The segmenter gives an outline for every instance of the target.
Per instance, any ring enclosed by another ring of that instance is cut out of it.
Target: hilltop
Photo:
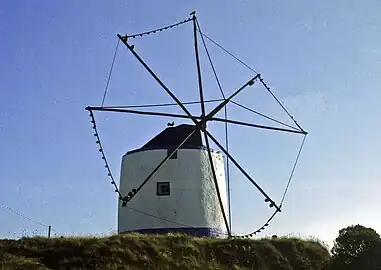
[[[17,240],[0,240],[0,269],[241,269],[272,270],[323,269],[330,256],[328,250],[317,241],[292,238],[264,239],[259,240],[241,239],[221,239],[199,238],[183,235],[149,235],[128,234],[106,237],[87,237],[47,238],[40,237],[24,238]]]

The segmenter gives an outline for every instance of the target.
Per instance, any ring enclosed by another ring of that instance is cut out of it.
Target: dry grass
[[[107,237],[72,237],[47,239],[42,237],[24,238],[17,240],[0,240],[0,269],[230,269],[282,270],[295,269],[323,269],[329,258],[329,252],[322,244],[314,240],[305,240],[294,238],[287,238],[252,240],[246,239],[225,239],[197,238],[185,235],[174,234],[166,235],[149,235],[127,234]]]

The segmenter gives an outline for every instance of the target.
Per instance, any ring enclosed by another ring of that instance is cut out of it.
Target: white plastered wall
[[[185,226],[164,220],[168,220],[184,224],[188,227],[206,227],[226,231],[224,222],[214,183],[207,150],[201,149],[180,149],[177,153],[177,159],[169,159],[165,164],[133,198],[128,204],[128,206],[160,218],[154,218],[134,211],[119,204],[118,215],[118,232],[124,232],[145,229],[170,228],[180,228]],[[167,149],[162,150],[152,150],[133,152],[124,156],[122,162],[120,188],[122,195],[126,195],[133,189],[138,187],[154,169],[167,155]],[[212,155],[220,192],[227,217],[228,217],[224,164],[221,153],[213,151]],[[170,182],[170,196],[157,196],[157,182]]]

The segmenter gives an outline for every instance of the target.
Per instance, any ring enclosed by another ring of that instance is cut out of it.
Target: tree
[[[367,249],[363,250],[359,256],[351,263],[351,269],[377,270],[381,270],[381,241],[377,241],[377,242]]]
[[[349,226],[339,231],[339,236],[335,240],[334,245],[331,251],[333,256],[332,257],[332,269],[351,269],[354,264],[358,265],[358,263],[365,260],[370,261],[368,260],[378,261],[381,254],[377,256],[370,256],[375,254],[379,249],[381,241],[380,235],[373,229],[359,225],[355,225]]]

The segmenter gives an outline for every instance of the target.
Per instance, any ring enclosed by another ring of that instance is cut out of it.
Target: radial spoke
[[[147,177],[142,183],[135,191],[132,196],[128,198],[127,196],[123,197],[123,202],[124,200],[123,206],[126,206],[127,202],[129,202],[135,194],[136,195],[143,187],[157,172],[172,156],[175,152],[179,150],[195,132],[196,131],[196,127],[194,127],[194,128],[190,134],[175,148],[171,150],[170,154],[167,155],[158,165]]]
[[[272,130],[286,132],[301,134],[306,134],[306,132],[292,129],[279,128],[277,127],[267,126],[255,124],[233,120],[226,119],[220,118],[211,118],[208,120],[220,122],[225,122],[233,124],[251,127],[262,129]]]
[[[159,112],[139,111],[135,110],[123,109],[113,108],[93,107],[88,107],[86,108],[92,110],[96,111],[100,111],[117,112],[129,113],[133,114],[146,115],[157,116],[170,117],[188,119],[194,118],[197,119],[201,119],[201,117],[194,116],[190,117],[186,115],[176,114]]]
[[[216,174],[213,160],[210,148],[208,137],[206,133],[206,131],[204,131],[205,144],[206,144],[208,155],[209,161],[211,168],[212,173],[213,175],[213,179],[217,195],[219,201],[220,207],[223,217],[226,228],[230,237],[231,234],[231,229],[229,225],[228,219],[227,219],[225,210],[223,204],[220,191]]]
[[[280,208],[267,194],[254,180],[239,164],[226,150],[207,130],[205,131],[208,136],[224,153],[233,163],[247,178],[264,196],[266,199],[266,201],[270,202],[270,207],[274,206],[275,207],[280,211]]]
[[[181,102],[172,92],[158,77],[143,60],[139,55],[135,52],[133,47],[127,43],[127,37],[122,37],[119,33],[118,36],[120,40],[121,40],[132,53],[137,59],[146,69],[151,75],[162,87],[171,97],[183,110],[192,120],[196,125],[198,122],[186,108]]]
[[[232,98],[233,98],[244,89],[248,86],[252,86],[257,78],[259,77],[259,74],[257,75],[251,79],[241,87],[237,90],[230,96],[226,99],[219,105],[209,113],[206,117],[207,121],[208,120],[218,113],[221,109],[227,105]]]

